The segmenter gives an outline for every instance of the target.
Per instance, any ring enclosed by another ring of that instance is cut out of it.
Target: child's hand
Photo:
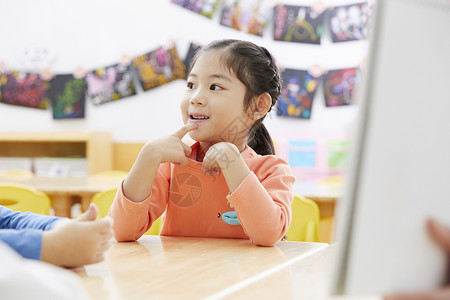
[[[182,127],[177,131],[174,134],[153,140],[146,144],[146,147],[150,149],[149,151],[152,155],[157,155],[160,163],[171,162],[181,166],[187,165],[188,161],[187,156],[189,156],[192,150],[188,145],[184,144],[181,140],[187,133],[198,128],[198,125],[194,124],[187,124]]]
[[[240,155],[238,148],[234,144],[226,142],[221,142],[213,145],[209,148],[204,157],[202,165],[202,169],[204,173],[212,176],[217,175],[222,171],[227,168],[229,168],[231,163],[235,162]]]
[[[205,174],[213,175],[217,175],[222,172],[231,193],[233,193],[250,172],[242,157],[238,148],[234,144],[226,142],[220,142],[210,147],[206,153],[202,165],[202,169]]]
[[[77,219],[69,220],[62,220],[55,224],[53,229],[43,233],[42,243],[41,260],[47,262],[60,266],[71,267],[77,267],[100,262],[104,260],[104,252],[110,248],[112,242],[113,232],[113,222],[112,218],[108,217],[95,221],[98,214],[98,208],[92,203],[88,210]]]
[[[192,151],[190,147],[180,140],[189,132],[198,128],[197,124],[189,124],[181,127],[178,131],[171,135],[152,140],[148,142],[144,145],[128,175],[125,179],[122,186],[124,195],[130,200],[134,202],[140,202],[144,200],[150,195],[153,183],[159,167],[161,163],[168,162],[183,166],[188,164],[188,156]]]

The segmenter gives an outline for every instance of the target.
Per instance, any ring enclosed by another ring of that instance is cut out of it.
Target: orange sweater
[[[225,178],[221,173],[216,176],[205,175],[200,168],[202,163],[189,159],[189,164],[184,167],[178,167],[169,163],[161,163],[154,181],[151,193],[144,201],[137,203],[133,202],[125,197],[121,185],[108,214],[114,219],[115,238],[119,241],[137,240],[149,229],[153,221],[163,214],[163,224],[160,235],[169,236],[184,236],[250,239],[252,243],[264,246],[271,246],[280,241],[289,227],[291,220],[291,204],[293,200],[292,187],[295,179],[288,164],[278,156],[272,155],[261,156],[248,146],[241,154],[245,162],[251,171],[235,191],[230,194]],[[192,146],[194,152],[198,146],[197,143]],[[233,219],[233,213],[238,218]]]

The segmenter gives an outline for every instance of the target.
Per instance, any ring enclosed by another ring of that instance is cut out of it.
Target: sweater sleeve
[[[115,239],[118,241],[134,241],[140,238],[151,226],[154,221],[160,217],[165,210],[168,199],[169,188],[170,166],[169,162],[160,166],[154,181],[150,195],[141,202],[134,202],[125,197],[123,190],[123,181],[120,186],[113,202],[110,208],[108,215],[114,219],[114,225]]]
[[[6,229],[2,229],[0,232],[0,240],[8,245],[22,256],[22,257],[31,259],[40,260],[41,255],[42,241],[42,231],[35,229],[24,229],[20,230]]]
[[[263,246],[272,246],[281,240],[289,227],[292,218],[291,205],[293,198],[293,193],[292,189],[295,179],[288,164],[280,158],[275,157],[271,157],[264,162],[264,164],[253,170],[242,182],[234,192],[226,198],[235,209],[241,224],[244,230],[249,237],[252,243]]]
[[[25,213],[13,211],[0,205],[0,240],[6,243],[23,257],[33,259],[39,260],[41,256],[42,240],[42,232],[48,230],[52,229],[54,224],[61,218],[30,213],[29,212]]]

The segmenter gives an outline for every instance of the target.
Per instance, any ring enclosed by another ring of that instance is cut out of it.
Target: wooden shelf
[[[88,166],[88,174],[92,175],[99,172],[113,169],[113,150],[110,132],[0,132],[0,156],[7,157],[69,157],[71,156],[86,157]]]

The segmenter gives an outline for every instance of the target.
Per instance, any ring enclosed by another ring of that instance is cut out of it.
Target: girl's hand
[[[150,153],[149,157],[154,157],[156,156],[160,163],[171,162],[180,166],[183,166],[188,164],[187,156],[189,156],[192,150],[188,145],[184,144],[181,140],[187,133],[198,128],[198,125],[194,124],[187,124],[182,127],[177,131],[174,134],[156,139],[151,141],[147,143],[144,147],[148,149],[146,152]]]
[[[182,126],[178,131],[171,135],[159,138],[148,142],[144,145],[139,154],[128,175],[123,182],[123,193],[128,199],[134,202],[140,202],[146,199],[150,194],[157,171],[161,163],[166,162],[171,162],[181,166],[189,164],[187,156],[191,153],[191,148],[180,140],[189,132],[199,127],[195,123]]]
[[[238,148],[234,144],[226,142],[222,142],[212,145],[205,155],[202,165],[203,172],[210,175],[217,175],[222,172],[231,193],[233,193],[250,172],[242,157]]]
[[[239,150],[234,144],[226,142],[221,142],[213,145],[209,148],[205,155],[202,165],[202,169],[204,173],[212,176],[217,175],[222,171],[229,168],[240,156]]]

